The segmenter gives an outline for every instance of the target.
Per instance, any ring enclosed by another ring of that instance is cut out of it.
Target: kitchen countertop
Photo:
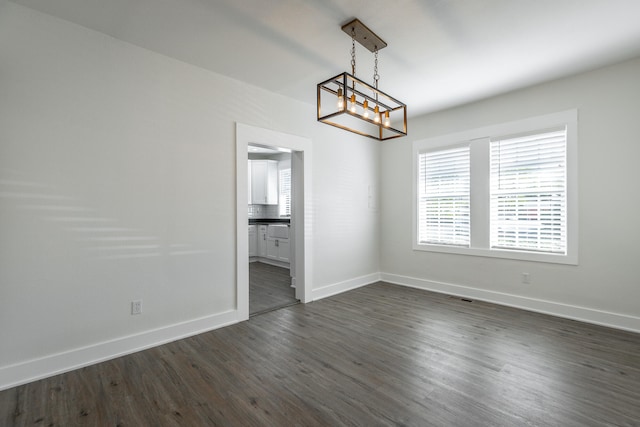
[[[249,225],[256,224],[264,224],[279,223],[290,224],[290,218],[249,218],[248,221]]]

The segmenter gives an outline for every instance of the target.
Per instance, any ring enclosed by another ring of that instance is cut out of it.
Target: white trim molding
[[[429,291],[473,299],[496,304],[555,316],[623,330],[640,333],[640,317],[638,317],[556,302],[475,288],[461,285],[441,282],[387,273],[380,273],[381,280],[390,283]]]
[[[239,321],[237,309],[225,312],[195,319],[144,332],[75,349],[11,365],[0,367],[0,390],[3,390],[91,365],[192,336],[234,324]]]
[[[362,276],[336,283],[324,286],[317,289],[313,289],[313,300],[317,300],[325,298],[345,292],[380,281],[380,273],[374,273]]]
[[[304,303],[311,302],[313,270],[313,246],[312,163],[312,140],[306,137],[293,135],[236,122],[236,262],[237,284],[236,302],[240,320],[247,320],[249,316],[249,290],[248,219],[248,145],[254,144],[291,150],[293,201],[290,232],[294,233],[293,241],[290,239],[293,257],[290,266],[296,280],[296,298]]]
[[[414,141],[412,151],[412,187],[412,246],[413,250],[540,262],[574,265],[578,265],[578,229],[578,109],[564,111],[440,136]],[[567,242],[566,253],[560,254],[520,250],[492,248],[490,244],[489,188],[490,170],[489,147],[492,139],[547,131],[557,127],[566,127],[566,224]],[[471,196],[470,211],[470,246],[460,246],[422,243],[418,241],[418,226],[419,218],[418,205],[419,157],[423,153],[466,145],[470,147]]]

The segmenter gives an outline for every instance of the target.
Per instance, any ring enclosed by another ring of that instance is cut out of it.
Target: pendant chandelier
[[[357,18],[341,27],[343,31],[351,36],[352,41],[351,52],[352,73],[344,72],[317,85],[317,120],[324,123],[358,134],[382,141],[407,135],[407,116],[405,104],[379,90],[378,57],[378,51],[388,45],[361,22]],[[356,40],[375,55],[374,63],[373,86],[356,77],[356,65],[355,44]]]

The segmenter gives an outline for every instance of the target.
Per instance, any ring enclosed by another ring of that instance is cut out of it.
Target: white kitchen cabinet
[[[268,258],[282,262],[288,263],[290,258],[289,227],[288,225],[282,224],[273,224],[268,226],[267,235],[267,258]]]
[[[279,239],[278,242],[278,260],[280,261],[289,263],[290,261],[290,246],[289,239]]]
[[[268,225],[258,225],[257,246],[257,256],[263,257],[267,257],[267,231]]]
[[[249,257],[253,257],[258,256],[258,245],[257,247],[258,239],[257,241],[258,236],[257,227],[256,225],[249,225],[248,231],[249,241]]]
[[[283,262],[289,262],[290,252],[290,246],[289,239],[275,238],[267,237],[267,253],[266,257],[272,259]]]
[[[278,162],[274,160],[249,160],[249,168],[251,171],[251,204],[270,205],[278,205]]]

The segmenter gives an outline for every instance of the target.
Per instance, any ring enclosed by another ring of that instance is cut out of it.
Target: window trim
[[[420,140],[413,141],[412,159],[413,163],[412,216],[412,250],[529,261],[575,265],[578,265],[578,197],[577,132],[578,112],[576,108],[566,111],[533,117]],[[488,160],[489,152],[488,145],[492,139],[513,135],[541,131],[560,126],[567,126],[566,145],[566,156],[567,253],[557,254],[490,248],[489,235],[489,164]],[[471,246],[465,247],[418,243],[418,168],[419,153],[452,147],[460,144],[471,144],[471,229]],[[482,174],[488,178],[478,181],[478,174]],[[486,144],[486,150],[480,147]]]

